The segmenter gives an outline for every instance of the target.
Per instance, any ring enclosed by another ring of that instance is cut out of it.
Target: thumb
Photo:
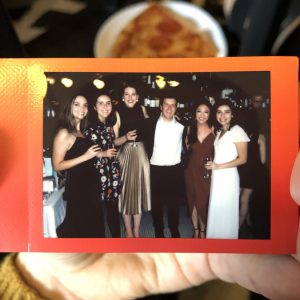
[[[290,192],[292,197],[297,204],[300,205],[300,151],[297,155],[293,168],[291,175],[290,184]]]

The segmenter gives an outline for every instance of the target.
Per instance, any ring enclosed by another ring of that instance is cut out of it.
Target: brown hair
[[[72,113],[72,107],[76,98],[80,96],[84,97],[87,101],[87,97],[84,95],[79,94],[72,98],[66,103],[61,116],[60,124],[59,128],[65,128],[67,129],[69,133],[73,133],[77,131],[75,118],[74,117]],[[86,130],[88,126],[88,114],[80,123],[80,131],[82,132]]]

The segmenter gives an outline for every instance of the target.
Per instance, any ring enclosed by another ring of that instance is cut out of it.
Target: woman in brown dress
[[[210,186],[210,175],[204,166],[207,160],[211,160],[213,157],[213,153],[214,149],[213,145],[215,137],[210,122],[210,116],[212,108],[208,101],[203,100],[196,103],[195,106],[195,122],[188,128],[188,132],[186,140],[188,151],[188,159],[185,171],[185,178],[186,192],[189,211],[194,229],[194,238],[198,238],[200,232],[200,237],[205,237],[205,233],[207,218],[208,205]]]

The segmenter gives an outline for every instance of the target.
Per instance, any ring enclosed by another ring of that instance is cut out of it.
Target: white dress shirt
[[[166,166],[170,166],[178,164],[181,160],[182,142],[182,137],[184,126],[178,122],[174,117],[172,121],[165,121],[161,115],[157,122],[155,132],[153,152],[150,161],[151,165]]]

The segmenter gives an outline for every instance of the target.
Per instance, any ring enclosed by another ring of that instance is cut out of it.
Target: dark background
[[[30,4],[25,1],[18,1],[0,0],[0,57],[93,57],[93,45],[95,36],[101,24],[113,13],[120,8],[138,1],[112,0],[76,0],[86,5],[84,9],[74,15],[56,11],[48,11],[34,22],[33,26],[46,28],[46,32],[29,42],[22,44],[14,30],[13,23],[21,20],[30,9]],[[238,0],[229,19],[225,18],[220,0],[206,0],[203,7],[218,20],[224,31],[227,38],[229,49],[229,56],[268,55],[293,55],[300,56],[300,25],[292,26],[300,13],[300,0]],[[177,293],[163,296],[154,296],[153,299],[176,299]],[[276,51],[271,49],[279,39],[284,40]],[[252,294],[251,298],[256,299],[258,295]],[[249,21],[245,27],[245,20]]]

